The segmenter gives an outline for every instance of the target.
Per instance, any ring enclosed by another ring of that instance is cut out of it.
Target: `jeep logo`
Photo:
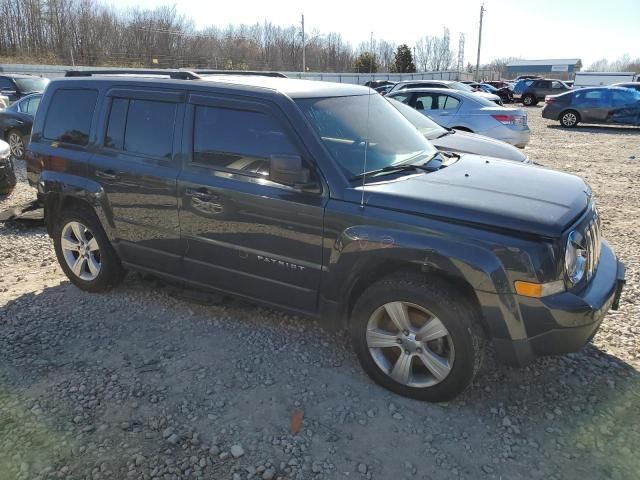
[[[258,261],[277,266],[289,269],[289,270],[304,271],[306,267],[292,263],[263,256],[261,255],[257,255]]]

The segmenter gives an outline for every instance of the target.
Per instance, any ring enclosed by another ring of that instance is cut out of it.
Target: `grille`
[[[586,261],[587,261],[586,270],[587,281],[591,279],[597,268],[600,257],[601,249],[601,231],[600,218],[596,209],[594,208],[594,213],[589,223],[586,227],[585,234],[585,239]]]

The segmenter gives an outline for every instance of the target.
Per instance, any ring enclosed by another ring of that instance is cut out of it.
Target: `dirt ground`
[[[583,176],[594,190],[607,239],[628,267],[627,284],[619,311],[610,313],[593,342],[580,353],[538,360],[523,370],[488,364],[469,390],[449,404],[427,404],[396,396],[373,384],[361,370],[344,333],[329,333],[314,322],[226,299],[204,306],[187,301],[154,280],[131,274],[119,288],[100,295],[83,293],[69,283],[56,263],[51,242],[43,228],[0,223],[0,479],[267,479],[369,479],[636,479],[640,470],[640,374],[640,248],[640,128],[580,127],[568,131],[540,117],[540,107],[528,108],[533,135],[526,153],[539,164]],[[24,166],[19,164],[20,184],[12,195],[0,199],[0,210],[33,198],[34,192],[24,182]],[[302,418],[299,434],[291,434],[292,417]]]

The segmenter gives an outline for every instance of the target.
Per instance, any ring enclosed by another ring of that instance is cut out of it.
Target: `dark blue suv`
[[[46,221],[60,264],[72,283],[93,293],[117,285],[130,268],[199,288],[213,289],[347,328],[362,366],[376,382],[402,395],[436,402],[454,397],[470,383],[480,366],[488,344],[493,343],[499,361],[523,366],[536,356],[577,351],[594,335],[609,308],[617,308],[625,270],[601,235],[600,221],[589,187],[578,176],[485,157],[439,153],[390,103],[367,87],[258,76],[203,76],[171,71],[163,78],[111,76],[54,80],[45,92],[36,118],[27,155],[29,177],[44,202]]]

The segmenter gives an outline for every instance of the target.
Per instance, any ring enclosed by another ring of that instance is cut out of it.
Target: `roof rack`
[[[195,70],[190,70],[194,73],[200,75],[243,75],[260,76],[264,76],[280,78],[288,78],[286,75],[280,72],[270,71],[256,71],[234,70],[217,70],[197,69]]]
[[[169,69],[108,69],[101,69],[99,70],[68,70],[64,73],[66,77],[88,77],[96,75],[128,75],[161,76],[167,76],[172,79],[189,80],[194,80],[202,78],[193,71]]]

